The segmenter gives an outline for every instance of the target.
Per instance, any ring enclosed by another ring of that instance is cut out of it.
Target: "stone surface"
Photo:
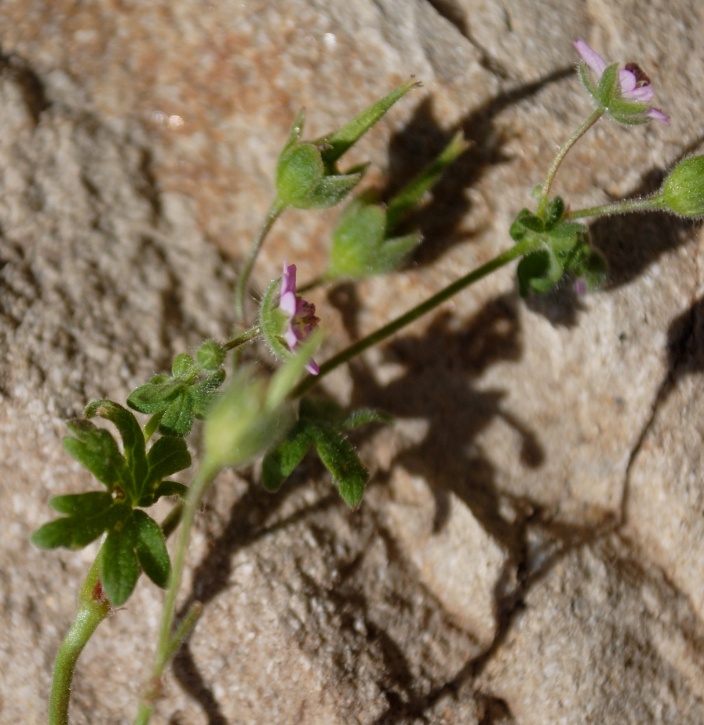
[[[416,218],[427,239],[408,271],[312,294],[328,333],[320,360],[509,246],[507,228],[559,145],[591,108],[575,77],[572,39],[582,36],[608,58],[638,61],[654,80],[658,102],[673,122],[627,130],[602,122],[569,155],[555,187],[575,208],[652,191],[677,156],[699,150],[704,100],[695,92],[704,73],[704,11],[695,1],[493,3],[480,0],[311,0],[135,3],[6,0],[0,7],[0,319],[1,467],[0,607],[0,722],[44,722],[52,658],[73,614],[75,593],[95,551],[44,553],[26,544],[30,532],[49,518],[48,496],[88,489],[90,481],[62,450],[63,420],[100,395],[120,399],[183,349],[230,332],[232,281],[271,199],[276,158],[298,108],[306,107],[309,138],[330,130],[413,73],[424,82],[351,152],[349,163],[372,160],[367,182],[394,190],[437,152],[459,126],[474,143]],[[202,599],[206,610],[192,639],[175,660],[155,722],[454,723],[702,722],[704,571],[702,565],[702,233],[690,223],[650,216],[596,222],[591,231],[611,264],[609,285],[596,295],[577,300],[568,288],[541,300],[519,301],[512,270],[502,270],[323,383],[344,402],[386,408],[397,418],[395,427],[358,438],[374,482],[360,511],[347,512],[316,463],[308,461],[280,497],[264,496],[250,476],[223,475],[198,520],[183,602]],[[79,663],[72,708],[74,723],[130,723],[152,654],[162,593],[141,582],[132,600],[99,629]],[[302,281],[320,272],[335,212],[286,214],[271,234],[253,277],[253,292],[278,274],[282,256],[297,263]]]

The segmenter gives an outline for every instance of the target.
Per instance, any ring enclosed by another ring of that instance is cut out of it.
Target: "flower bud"
[[[704,156],[694,156],[681,161],[666,178],[659,192],[654,199],[661,206],[679,215],[695,217],[704,215]]]
[[[269,405],[266,384],[262,379],[255,379],[251,369],[243,369],[235,376],[229,388],[213,407],[204,427],[204,445],[206,458],[213,467],[238,466],[248,462],[258,454],[277,441],[291,426],[296,419],[289,405]]]

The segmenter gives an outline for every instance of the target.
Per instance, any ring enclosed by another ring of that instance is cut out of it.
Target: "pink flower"
[[[580,66],[580,72],[584,85],[597,102],[601,106],[618,122],[629,124],[647,122],[648,119],[654,119],[666,124],[669,123],[669,117],[659,109],[649,105],[654,95],[650,80],[643,70],[635,63],[627,63],[623,68],[618,70],[614,83],[604,83],[602,79],[606,71],[616,64],[610,64],[582,40],[576,40],[575,46],[584,63],[596,75],[596,84],[592,83],[584,69]]]
[[[289,349],[293,352],[301,341],[305,340],[317,326],[320,320],[315,315],[315,306],[301,298],[296,292],[296,268],[294,264],[288,266],[284,260],[280,294],[279,309],[285,313],[288,319],[287,326],[283,333],[284,338]],[[310,374],[315,375],[319,374],[319,366],[311,359],[307,364],[306,368]]]

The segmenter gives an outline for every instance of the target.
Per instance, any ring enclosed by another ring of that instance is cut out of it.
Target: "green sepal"
[[[140,571],[139,563],[135,549],[136,530],[132,523],[133,514],[110,530],[101,550],[100,565],[100,577],[104,591],[113,606],[120,606],[126,602],[135,587]]]
[[[144,435],[138,421],[132,413],[118,404],[108,400],[98,400],[90,403],[85,409],[84,413],[87,418],[98,416],[111,421],[117,428],[122,439],[125,460],[131,473],[131,481],[127,483],[127,493],[134,498],[136,493],[134,489],[137,482],[141,482],[145,477],[148,469]]]
[[[614,120],[625,125],[643,125],[647,123],[651,120],[646,114],[650,107],[648,103],[627,100],[621,97],[617,97],[609,104],[608,111]]]
[[[405,236],[387,239],[387,212],[383,205],[374,203],[371,194],[365,194],[352,201],[344,211],[333,232],[330,261],[326,275],[329,279],[342,278],[360,278],[394,271],[404,264],[407,259],[423,240],[419,231]]]
[[[411,255],[420,245],[423,241],[423,237],[421,232],[417,231],[407,235],[386,239],[380,247],[377,260],[374,266],[375,270],[375,274],[387,274],[397,270],[403,266],[408,260]]]
[[[284,147],[285,149],[289,147],[299,140],[302,134],[305,121],[305,112],[302,108],[298,113],[290,130],[288,139]]]
[[[56,497],[49,503],[62,513],[68,513],[71,508],[77,513],[46,523],[31,535],[31,542],[40,548],[51,549],[61,547],[71,549],[79,549],[85,547],[118,522],[130,510],[123,504],[116,504],[110,494],[103,492],[90,492],[82,494]],[[82,502],[77,499],[87,497]]]
[[[266,453],[263,460],[262,475],[262,482],[265,489],[270,492],[277,492],[283,483],[293,472],[302,460],[312,445],[313,441],[311,430],[311,424],[304,421],[299,420],[279,443]]]
[[[134,546],[139,564],[143,572],[159,587],[166,588],[168,584],[171,571],[171,564],[164,537],[161,527],[142,510],[134,510],[129,524],[134,530]]]
[[[328,208],[336,205],[346,197],[360,181],[363,175],[363,171],[353,173],[336,175],[329,175],[320,180],[317,186],[309,192],[303,202],[295,205],[298,209],[319,209]]]
[[[595,90],[594,97],[601,106],[605,108],[610,108],[615,95],[621,92],[618,85],[618,63],[613,63],[606,67],[599,79]]]
[[[259,314],[259,325],[264,339],[274,356],[280,360],[286,360],[291,354],[289,349],[282,336],[288,321],[287,315],[279,309],[278,305],[281,286],[281,277],[277,277],[268,285],[261,299]]]
[[[313,436],[316,451],[322,462],[331,474],[340,495],[347,505],[353,508],[357,506],[362,500],[366,484],[369,478],[369,472],[362,464],[354,447],[343,435],[329,427],[314,426],[310,430]]]
[[[285,148],[278,161],[276,177],[276,186],[278,199],[285,205],[296,207],[304,203],[308,195],[325,176],[325,168],[318,147],[312,143],[299,142]]]
[[[592,97],[597,98],[597,90],[592,81],[589,68],[583,60],[578,63],[578,72],[581,82]]]
[[[323,148],[322,157],[327,169],[333,169],[340,157],[352,146],[372,127],[381,119],[394,104],[413,88],[421,84],[412,78],[394,89],[381,99],[367,108],[340,129],[317,140],[316,144]]]
[[[65,436],[62,442],[66,451],[111,491],[118,484],[125,485],[129,484],[129,473],[127,469],[125,460],[113,436],[109,431],[98,428],[89,421],[81,419],[67,421],[67,426],[73,436]]]

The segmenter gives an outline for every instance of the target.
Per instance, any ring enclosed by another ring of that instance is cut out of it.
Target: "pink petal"
[[[315,361],[311,360],[306,364],[305,368],[308,372],[313,375],[318,375],[319,373],[319,367]]]
[[[577,51],[583,60],[592,71],[599,77],[601,76],[608,65],[606,61],[597,53],[584,41],[582,39],[575,41],[574,45]]]
[[[649,117],[659,121],[665,124],[669,124],[670,117],[664,113],[660,109],[654,108],[650,108],[645,115]]]

